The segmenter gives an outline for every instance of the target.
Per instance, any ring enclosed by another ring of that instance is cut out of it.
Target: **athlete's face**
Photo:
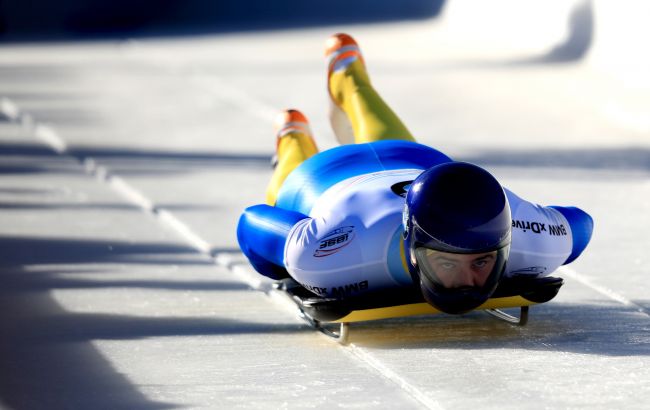
[[[475,254],[457,254],[437,251],[429,249],[425,249],[423,255],[428,268],[434,271],[442,285],[447,288],[455,288],[469,286],[475,286],[480,287],[484,285],[495,265],[497,256],[497,251]]]

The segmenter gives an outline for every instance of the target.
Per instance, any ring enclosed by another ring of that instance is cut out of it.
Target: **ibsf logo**
[[[336,229],[327,234],[320,240],[318,249],[313,254],[314,257],[326,257],[338,252],[351,243],[355,236],[354,233],[354,226],[345,226]]]

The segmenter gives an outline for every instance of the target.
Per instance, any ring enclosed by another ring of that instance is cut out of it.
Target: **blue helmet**
[[[425,171],[414,180],[407,194],[403,217],[405,248],[414,281],[419,284],[424,297],[432,306],[444,312],[455,314],[467,312],[483,304],[495,290],[503,274],[509,253],[511,237],[511,217],[510,208],[503,188],[491,174],[478,166],[461,162],[451,162],[435,166]]]

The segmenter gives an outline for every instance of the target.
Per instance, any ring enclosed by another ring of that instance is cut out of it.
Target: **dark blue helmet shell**
[[[428,247],[439,250],[460,253],[474,253],[497,249],[510,242],[511,217],[510,210],[504,190],[492,175],[478,166],[461,162],[452,162],[435,166],[425,171],[414,180],[407,194],[405,214],[405,228],[410,231],[412,227],[418,228],[415,240]]]
[[[412,184],[407,194],[404,212],[404,229],[405,245],[415,281],[420,283],[425,299],[436,308],[448,313],[462,313],[477,307],[488,299],[496,288],[505,268],[511,237],[511,217],[510,208],[504,190],[492,175],[476,165],[460,162],[451,162],[438,165],[423,172]],[[474,254],[499,250],[500,260],[491,276],[482,287],[455,289],[444,288],[436,278],[418,268],[414,250],[423,247],[443,252],[462,254]]]

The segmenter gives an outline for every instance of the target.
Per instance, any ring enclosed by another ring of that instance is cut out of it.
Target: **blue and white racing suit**
[[[402,239],[402,213],[409,184],[424,170],[441,163],[453,161],[435,149],[417,143],[404,141],[381,141],[372,143],[345,145],[318,154],[305,161],[288,176],[279,193],[276,206],[258,205],[246,209],[239,221],[238,238],[241,249],[259,273],[278,279],[288,274],[303,286],[317,295],[331,297],[346,296],[393,287],[412,286],[413,281],[409,272]],[[506,189],[512,216],[512,243],[505,275],[548,275],[561,265],[573,261],[585,248],[591,237],[593,222],[589,215],[575,207],[544,207],[525,201]]]

